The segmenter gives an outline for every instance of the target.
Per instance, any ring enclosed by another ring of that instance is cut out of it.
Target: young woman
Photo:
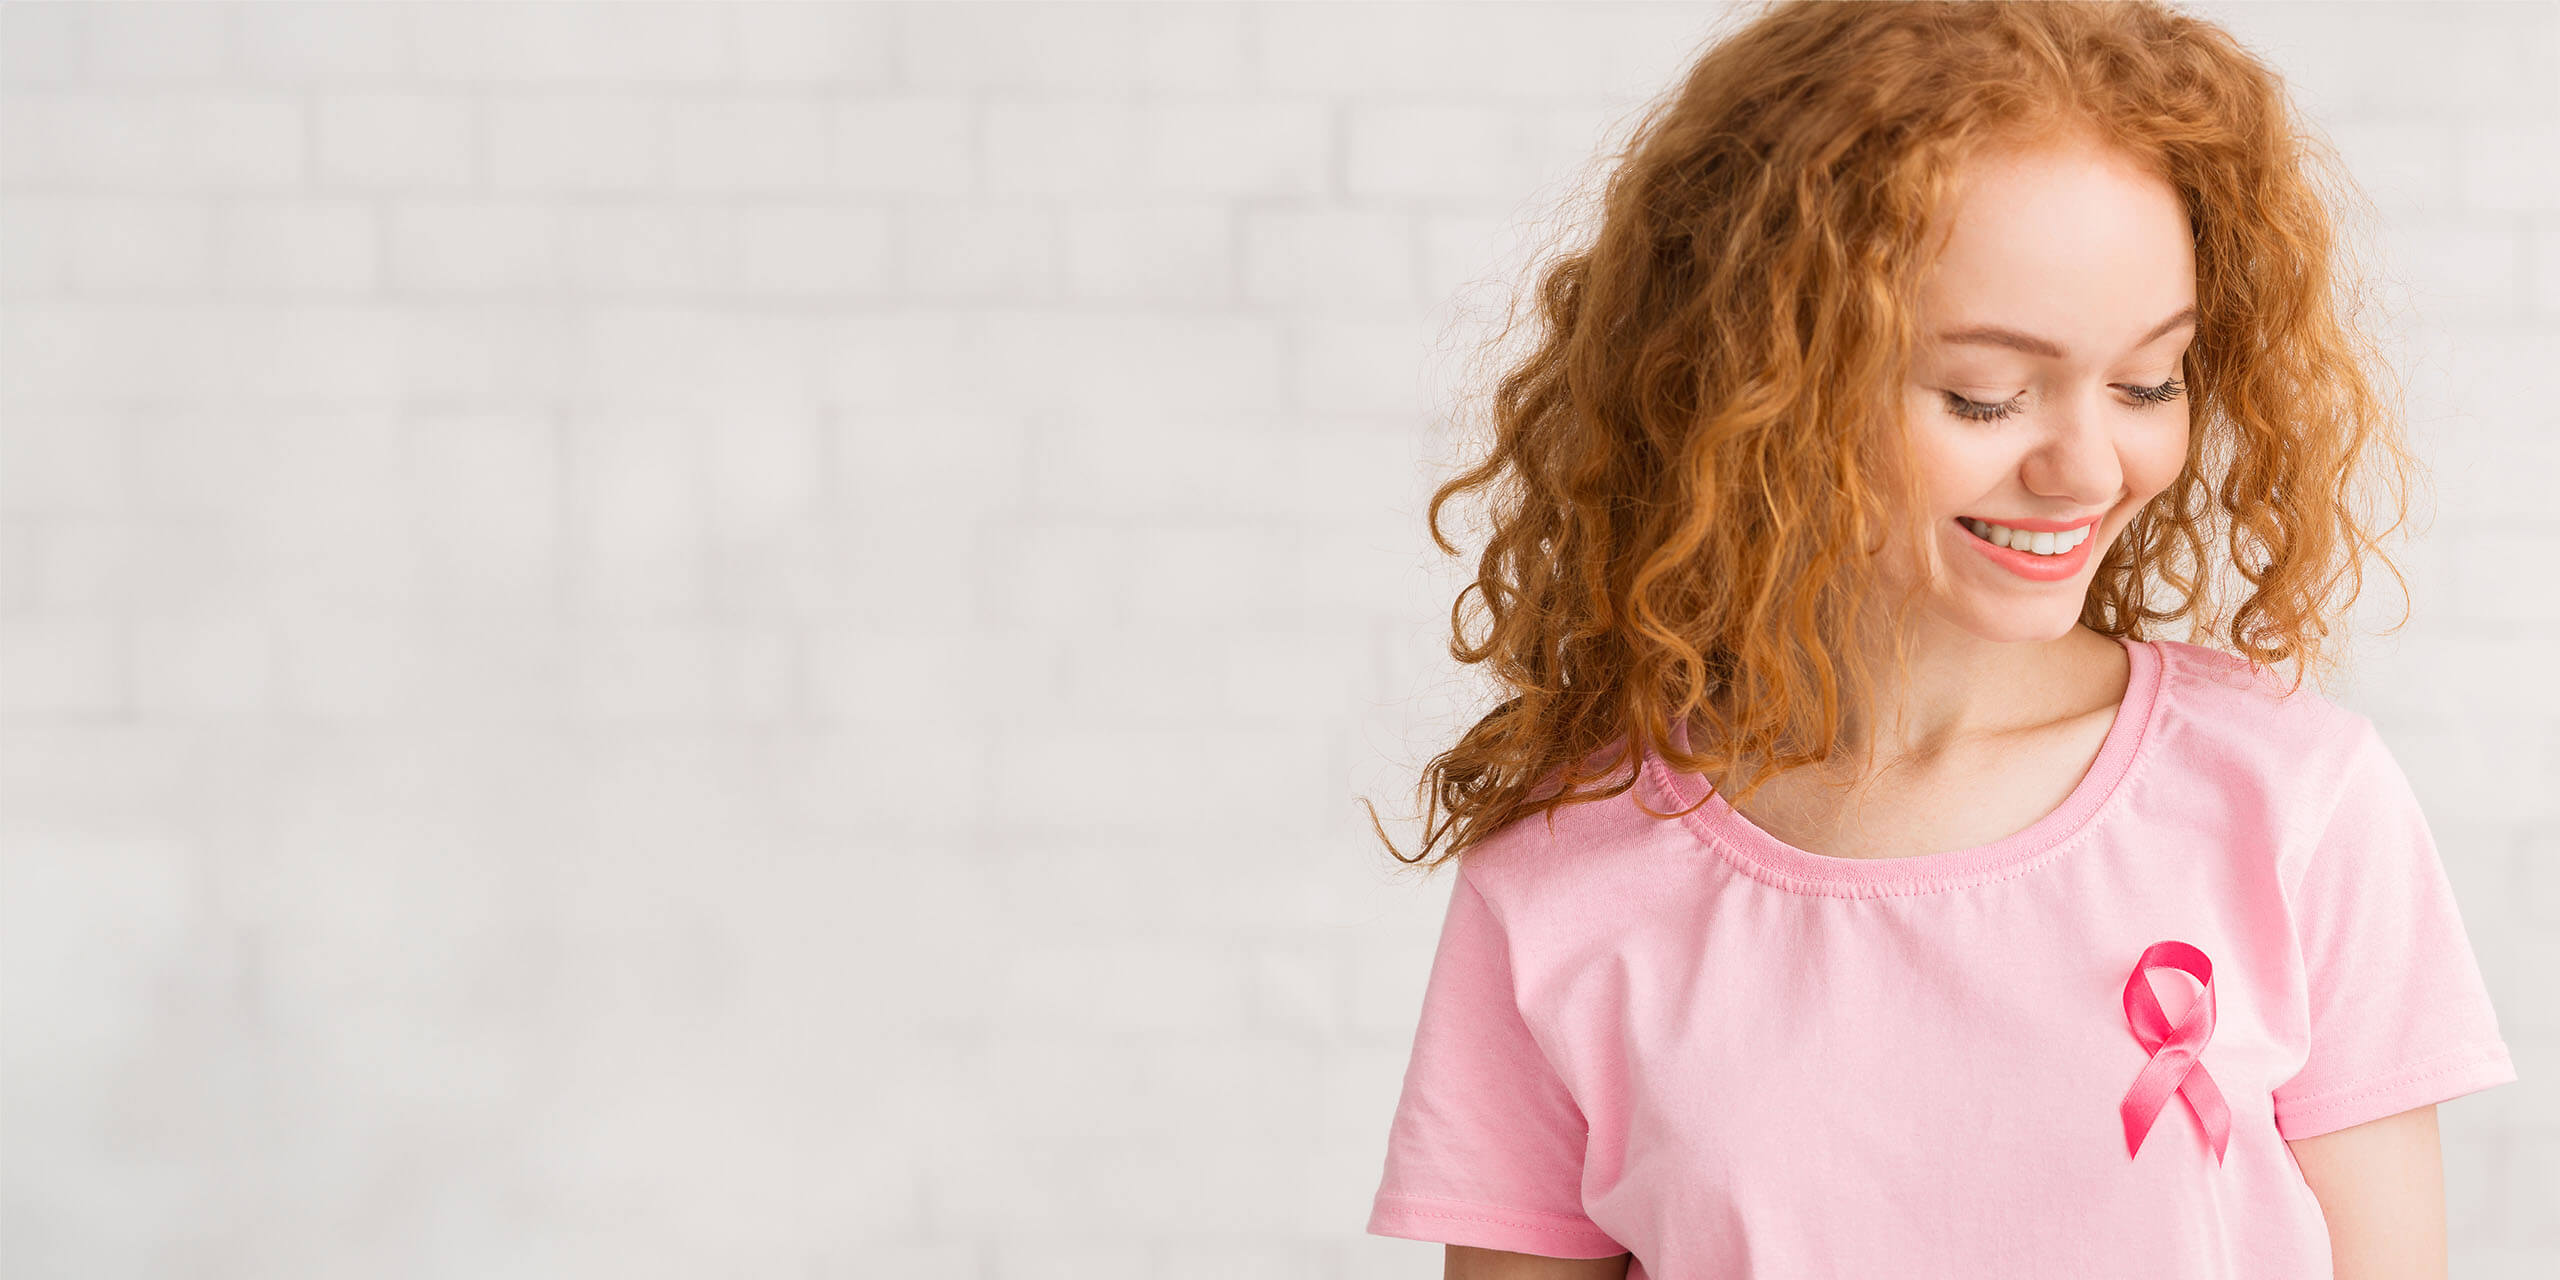
[[[2374,724],[2267,665],[2315,664],[2376,540],[2358,511],[2367,480],[2408,478],[2376,350],[2346,314],[2335,225],[2279,79],[2221,30],[2160,4],[1783,4],[1713,47],[1624,153],[1594,239],[1543,279],[1544,343],[1500,381],[1493,454],[1436,495],[1499,494],[1476,584],[1490,627],[1455,644],[1511,695],[1430,767],[1432,866],[1459,861],[1368,1231],[1447,1244],[1450,1276],[2416,1278],[2446,1266],[2434,1103],[2516,1078],[2425,820]],[[2183,618],[2228,648],[2149,635]]]

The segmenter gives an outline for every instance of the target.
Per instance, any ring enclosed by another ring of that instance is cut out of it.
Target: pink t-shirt
[[[2325,1218],[2285,1144],[2516,1079],[2436,848],[2405,776],[2368,718],[2206,647],[2129,642],[2130,685],[2094,763],[2064,804],[2028,828],[1988,845],[1916,857],[1861,861],[1806,853],[1749,824],[1704,785],[1648,754],[1628,794],[1515,823],[1467,855],[1452,890],[1367,1229],[1374,1234],[1577,1259],[1631,1253],[1630,1280],[1835,1276],[2327,1279],[2332,1274]],[[2211,1033],[2202,1030],[2199,971],[2211,973]],[[1657,821],[1634,806],[1673,811],[1707,797],[1692,815]]]

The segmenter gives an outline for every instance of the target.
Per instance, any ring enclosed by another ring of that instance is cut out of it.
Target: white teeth
[[[2056,555],[2068,552],[2087,538],[2095,526],[2088,525],[2064,532],[2027,532],[1966,517],[1963,522],[1974,534],[1996,545],[2040,555]]]

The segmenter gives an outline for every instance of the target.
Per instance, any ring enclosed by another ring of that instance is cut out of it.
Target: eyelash
[[[1969,421],[1986,422],[2004,419],[2016,412],[2017,400],[1988,405],[1975,402],[1951,392],[1944,392],[1950,413]],[[2145,407],[2175,401],[2185,390],[2178,378],[2173,377],[2159,386],[2130,388],[2129,392]]]

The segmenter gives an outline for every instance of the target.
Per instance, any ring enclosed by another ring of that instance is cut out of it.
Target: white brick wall
[[[1465,332],[1610,129],[1682,68],[1713,4],[106,3],[0,0],[0,971],[7,976],[0,1214],[12,1276],[1386,1276],[1436,1274],[1436,1248],[1360,1235],[1447,881],[1396,883],[1352,796],[1402,812],[1411,771],[1481,704],[1442,653],[1441,623],[1464,566],[1437,563],[1419,528]],[[2542,379],[2560,360],[2560,10],[2549,4],[2209,5],[2289,74],[2377,200],[2438,516],[2409,554],[2418,615],[2341,694],[2382,718],[2428,802],[2525,1080],[2446,1112],[2457,1276],[2543,1275],[2560,1251],[2560,1010],[2537,977],[2560,965],[2560,685],[2550,679],[2560,415]]]

